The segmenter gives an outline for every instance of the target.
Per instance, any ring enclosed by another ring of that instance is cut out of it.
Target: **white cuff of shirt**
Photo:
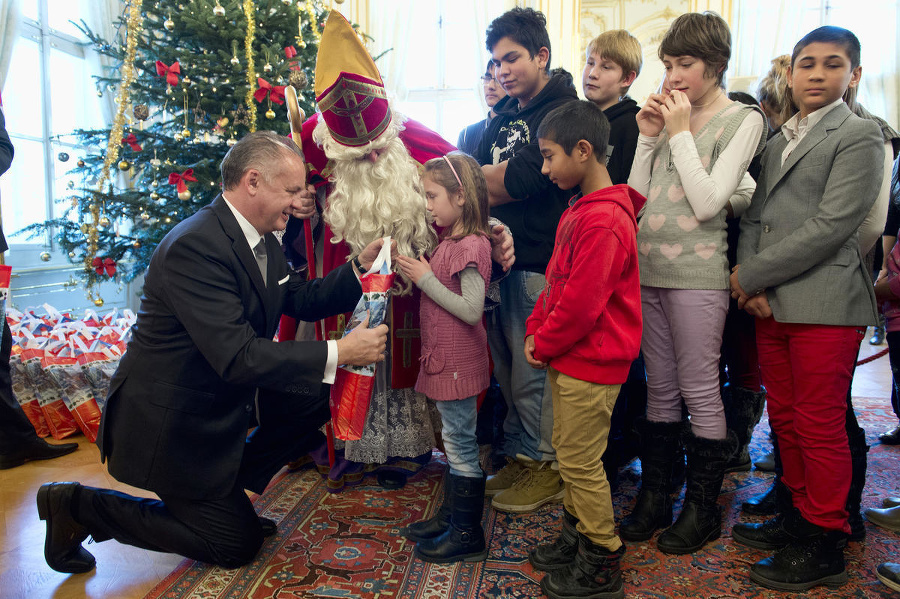
[[[333,384],[335,380],[338,363],[338,351],[336,343],[336,340],[326,340],[328,351],[325,369],[322,381],[325,384]]]

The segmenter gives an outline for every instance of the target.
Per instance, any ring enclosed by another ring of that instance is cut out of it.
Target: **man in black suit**
[[[92,570],[95,560],[80,544],[89,534],[96,541],[111,539],[152,550],[169,552],[232,569],[250,562],[262,544],[264,529],[244,489],[261,493],[273,475],[288,461],[296,459],[321,442],[318,429],[329,417],[328,392],[337,364],[365,365],[380,360],[385,349],[387,326],[366,329],[362,325],[338,342],[272,342],[281,313],[309,321],[353,309],[362,292],[354,269],[366,271],[382,247],[380,239],[367,246],[355,261],[337,269],[327,277],[309,282],[290,272],[273,231],[283,229],[290,215],[301,217],[304,210],[305,168],[302,153],[291,141],[270,132],[254,132],[230,148],[221,165],[224,192],[215,201],[175,227],[160,243],[150,262],[133,337],[113,379],[98,438],[101,458],[109,460],[109,473],[122,482],[155,492],[161,501],[134,498],[114,491],[85,487],[75,483],[45,483],[37,493],[38,515],[47,522],[45,560],[56,571],[76,573]],[[248,438],[247,430],[255,424],[259,425]]]
[[[38,437],[33,427],[26,417],[13,394],[11,383],[11,374],[9,365],[12,343],[11,333],[5,318],[5,313],[0,312],[0,317],[3,317],[2,330],[2,343],[0,343],[0,470],[17,467],[28,461],[50,459],[71,453],[77,449],[77,443],[51,444]],[[0,176],[9,169],[15,151],[5,128],[5,117],[0,110]],[[0,254],[9,248],[0,227]]]

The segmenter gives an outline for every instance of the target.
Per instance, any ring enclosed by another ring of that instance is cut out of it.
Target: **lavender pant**
[[[682,398],[690,413],[692,431],[696,436],[713,439],[726,438],[726,425],[719,384],[719,363],[723,330],[729,303],[729,292],[725,290],[698,290],[670,289],[641,286],[643,320],[642,349],[646,366],[648,395],[647,420],[662,422],[674,422],[682,419]]]

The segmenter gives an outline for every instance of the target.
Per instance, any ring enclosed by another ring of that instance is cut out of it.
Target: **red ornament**
[[[168,183],[176,186],[178,192],[183,192],[187,190],[186,182],[196,182],[197,180],[193,175],[193,169],[188,169],[181,173],[170,173]]]
[[[101,276],[105,273],[108,277],[113,277],[116,272],[116,262],[112,259],[108,257],[102,260],[100,257],[95,257],[92,262],[92,266],[94,267],[96,273]]]
[[[178,76],[180,73],[180,66],[177,60],[170,66],[168,66],[164,63],[160,61],[156,62],[157,75],[165,78],[168,84],[174,86],[178,84]]]
[[[138,152],[142,151],[142,147],[138,144],[136,136],[132,133],[131,133],[120,141],[122,142],[120,143],[129,145],[133,151]]]
[[[284,92],[285,86],[273,86],[268,82],[262,78],[258,78],[258,83],[259,87],[254,94],[254,98],[258,103],[262,103],[267,97],[273,102],[280,104],[284,104]]]

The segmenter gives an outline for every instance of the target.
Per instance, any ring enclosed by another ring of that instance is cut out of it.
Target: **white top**
[[[252,252],[259,242],[264,238],[255,228],[227,199],[223,193],[223,198],[226,204],[233,214],[247,241]],[[336,376],[338,353],[336,344],[336,340],[327,340],[327,357],[325,369],[322,382],[326,384],[333,384]]]
[[[691,131],[685,131],[671,137],[669,141],[673,161],[677,170],[688,201],[698,221],[704,222],[719,214],[724,208],[741,182],[753,157],[764,127],[763,117],[754,111],[742,121],[732,140],[718,157],[709,174],[700,159]],[[649,191],[651,171],[651,157],[659,137],[650,137],[639,134],[636,152],[628,183],[633,188],[646,197]]]

